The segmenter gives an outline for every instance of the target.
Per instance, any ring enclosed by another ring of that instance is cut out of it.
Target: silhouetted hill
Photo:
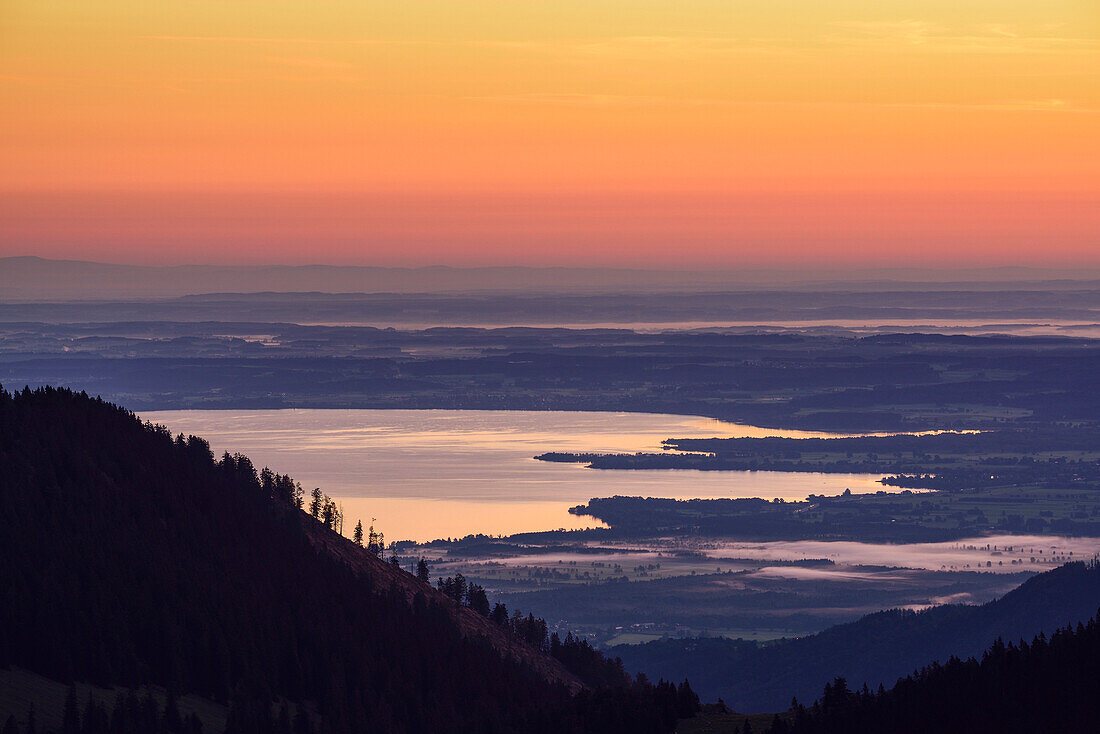
[[[294,730],[330,732],[457,732],[668,731],[691,698],[669,684],[636,683],[585,645],[539,639],[530,644],[326,528],[300,509],[300,488],[290,478],[257,471],[246,457],[226,455],[216,461],[202,438],[172,437],[165,429],[142,424],[131,412],[81,394],[48,388],[11,394],[0,390],[0,667],[16,666],[53,680],[131,689],[151,685],[228,706],[226,732],[286,732],[289,722],[274,713],[281,702],[306,713]],[[602,689],[585,689],[582,680],[601,670]],[[107,720],[91,707],[84,723]],[[134,722],[143,705],[133,699]]]
[[[979,655],[998,638],[1009,640],[1029,639],[1041,632],[1050,633],[1063,626],[1090,619],[1100,607],[1100,566],[1072,563],[1032,578],[1000,599],[978,606],[952,605],[934,607],[920,612],[893,610],[874,613],[852,623],[835,626],[811,636],[760,646],[750,641],[715,638],[658,641],[636,646],[624,645],[612,649],[629,669],[672,678],[689,675],[693,686],[705,700],[722,699],[735,710],[749,712],[786,710],[793,695],[807,701],[818,695],[825,683],[840,675],[855,687],[887,685],[936,660]]]
[[[789,717],[773,719],[765,734],[1017,734],[1044,732],[1051,734],[1074,734],[1097,731],[1100,726],[1100,617],[1056,631],[1048,640],[1045,635],[1017,644],[997,640],[979,659],[949,658],[945,664],[933,664],[901,680],[889,691],[852,690],[841,677],[826,685],[822,697],[809,708],[795,706]]]

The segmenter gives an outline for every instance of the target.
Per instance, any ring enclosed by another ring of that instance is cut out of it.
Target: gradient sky
[[[6,0],[0,4],[0,253],[132,262],[623,265],[637,267],[872,265],[1100,265],[1100,5],[1094,0],[613,0],[157,0]]]

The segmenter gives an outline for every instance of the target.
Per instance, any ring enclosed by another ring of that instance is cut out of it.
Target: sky
[[[1100,5],[1091,0],[160,0],[5,0],[0,3],[0,254],[140,263],[345,263],[383,265],[600,265],[650,268],[871,266],[1100,265]]]

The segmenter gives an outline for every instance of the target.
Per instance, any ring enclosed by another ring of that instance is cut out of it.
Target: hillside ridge
[[[558,660],[522,640],[465,605],[457,604],[429,584],[423,583],[407,572],[377,557],[367,549],[329,529],[303,512],[303,525],[310,538],[318,548],[336,557],[357,571],[373,576],[380,584],[391,585],[401,591],[410,605],[418,593],[431,595],[452,614],[466,635],[487,641],[498,652],[537,672],[550,682],[561,683],[575,693],[587,686]]]
[[[628,669],[666,676],[690,670],[692,685],[705,699],[723,698],[734,710],[750,712],[785,710],[792,696],[811,701],[834,676],[842,676],[855,686],[890,686],[898,679],[936,660],[979,655],[997,639],[1023,640],[1092,618],[1100,607],[1100,565],[1076,561],[1035,576],[998,599],[979,605],[941,605],[920,611],[884,610],[812,635],[761,645],[749,641],[715,638],[657,641],[637,646],[617,646],[610,651],[623,659]]]

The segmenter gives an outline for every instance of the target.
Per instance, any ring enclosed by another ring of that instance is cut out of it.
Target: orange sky
[[[158,0],[14,0],[0,5],[0,253],[136,262],[333,262],[395,264],[597,264],[639,267],[837,264],[1100,264],[1100,7],[1092,0],[686,0],[345,0]]]

